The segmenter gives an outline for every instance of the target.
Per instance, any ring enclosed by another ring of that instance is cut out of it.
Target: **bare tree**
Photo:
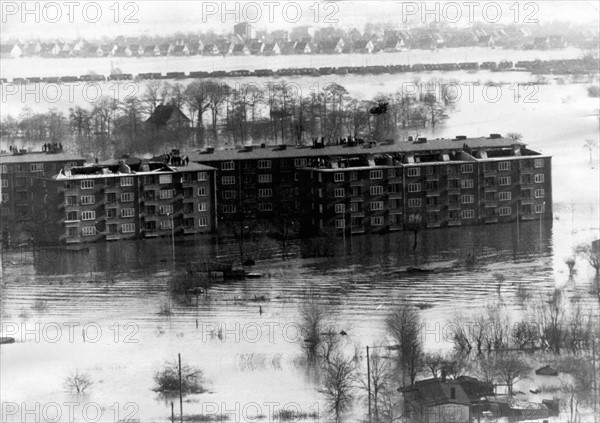
[[[592,139],[586,139],[585,141],[584,148],[589,150],[589,153],[590,165],[592,164],[593,154],[592,154],[594,150],[598,148],[598,145],[596,141]]]
[[[423,353],[421,331],[423,323],[418,309],[401,300],[391,311],[386,318],[385,322],[388,334],[394,341],[398,349],[399,364],[402,371],[402,379],[404,383],[408,375],[410,383],[414,383],[417,375],[421,369],[423,364]]]
[[[90,377],[86,372],[82,372],[78,369],[73,373],[68,376],[65,381],[65,387],[71,391],[74,391],[78,394],[84,393],[85,390],[90,387],[93,383]]]
[[[510,132],[506,134],[506,136],[507,138],[512,140],[519,141],[523,138],[523,135],[521,133],[515,132]]]
[[[511,354],[499,356],[496,360],[496,374],[499,379],[506,383],[509,395],[513,395],[513,387],[515,383],[522,379],[526,378],[531,370],[531,367],[515,354]]]
[[[595,269],[597,274],[600,273],[600,250],[595,250],[591,244],[579,244],[575,249],[575,254],[581,258],[585,260]]]
[[[323,333],[327,324],[329,314],[324,305],[319,302],[310,292],[302,302],[299,309],[300,328],[303,338],[303,343],[302,347],[306,354],[308,360],[314,362],[318,356],[320,348],[323,342]]]
[[[369,395],[369,386],[372,403],[373,420],[376,422],[380,421],[379,416],[383,406],[385,409],[385,397],[388,392],[393,389],[393,373],[389,361],[379,353],[384,346],[380,345],[371,350],[374,352],[370,355],[370,380],[367,374],[362,373],[357,377],[360,388]]]
[[[323,395],[329,409],[333,414],[336,423],[341,421],[342,414],[350,408],[352,404],[354,387],[353,381],[353,377],[355,369],[354,362],[351,358],[346,358],[340,354],[336,354],[325,366],[323,378],[321,385],[318,391]]]

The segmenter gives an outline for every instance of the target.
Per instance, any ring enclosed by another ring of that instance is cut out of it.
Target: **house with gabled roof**
[[[243,56],[248,55],[250,54],[250,50],[248,48],[245,44],[235,44],[231,54],[238,56]]]
[[[393,39],[388,39],[385,43],[383,49],[384,52],[397,52],[402,51],[405,47],[404,41],[400,38],[391,38]]]
[[[172,55],[177,56],[188,56],[191,54],[187,45],[175,45],[171,52]]]
[[[203,55],[214,56],[216,56],[220,54],[220,51],[216,44],[206,44],[203,49]]]
[[[281,53],[281,49],[279,45],[279,43],[275,42],[271,43],[266,43],[263,50],[263,54],[266,55],[280,55]]]
[[[262,41],[255,41],[250,44],[249,50],[250,54],[255,55],[259,55],[263,54],[265,47],[265,43]]]
[[[373,53],[375,47],[374,43],[370,40],[361,39],[363,40],[358,40],[354,42],[352,48],[353,52],[358,53]]]
[[[191,127],[191,120],[174,104],[170,103],[165,105],[161,104],[157,106],[150,116],[146,121],[146,123],[156,129],[168,129],[186,127]]]
[[[312,50],[309,42],[303,41],[301,41],[296,43],[293,49],[294,54],[311,54]]]
[[[21,48],[16,44],[2,44],[0,47],[0,57],[3,58],[20,58],[23,52]]]
[[[321,54],[341,54],[345,46],[345,41],[341,38],[330,39],[321,41],[318,45],[318,52]]]
[[[472,416],[471,403],[470,399],[461,386],[460,382],[456,380],[447,380],[434,378],[415,382],[413,385],[402,388],[404,410],[407,421],[414,422],[436,422],[471,423]]]
[[[226,56],[234,54],[233,53],[233,49],[234,51],[235,44],[229,41],[225,40],[221,40],[216,43],[216,45],[219,51],[219,54]]]

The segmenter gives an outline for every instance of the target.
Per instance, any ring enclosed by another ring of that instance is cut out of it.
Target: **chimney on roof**
[[[261,143],[260,147],[262,148],[266,148],[266,143]]]
[[[214,147],[207,147],[206,149],[206,153],[209,154],[213,154],[215,150]]]
[[[445,383],[446,381],[446,371],[447,370],[443,369],[441,371],[441,381]]]
[[[501,135],[502,134],[493,133],[495,134],[490,134],[490,139],[497,139],[502,138]]]
[[[456,140],[467,140],[467,136],[462,135],[458,135],[457,137],[456,135]]]

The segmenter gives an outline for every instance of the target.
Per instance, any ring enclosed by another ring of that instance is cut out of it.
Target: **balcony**
[[[449,203],[448,205],[448,209],[452,211],[460,211],[461,209],[461,204],[459,203]]]
[[[484,188],[484,192],[496,192],[498,191],[498,187],[494,186],[487,186],[485,187]]]
[[[120,240],[121,238],[119,234],[107,234],[106,236],[106,240],[109,241],[111,241]]]
[[[448,188],[448,195],[461,195],[461,189],[459,188]]]
[[[160,234],[154,230],[149,232],[144,232],[144,237],[147,238],[156,238],[160,236]]]
[[[428,182],[439,181],[439,175],[435,174],[429,174],[431,175],[426,175],[426,181]]]
[[[435,190],[430,190],[426,191],[426,196],[429,197],[439,197],[441,193],[442,192],[438,189],[433,189]]]
[[[526,221],[536,220],[535,219],[535,215],[531,214],[521,214],[521,220]]]
[[[498,173],[496,170],[484,170],[483,175],[484,173],[484,177],[496,177]]]
[[[80,238],[66,238],[66,243],[69,244],[74,244],[82,242]]]
[[[528,168],[521,168],[520,171],[521,174],[534,174],[534,168],[530,167],[526,167]]]
[[[427,228],[437,228],[441,227],[441,222],[439,221],[435,221],[433,222],[427,222]]]
[[[496,200],[485,200],[484,208],[496,208],[498,206]]]
[[[441,210],[441,206],[438,204],[434,205],[427,205],[426,208],[427,212],[438,212]]]
[[[461,180],[461,175],[459,174],[448,174],[447,177],[448,180]]]
[[[448,226],[461,226],[461,220],[459,219],[452,219],[448,221]]]
[[[198,232],[197,229],[198,228],[184,228],[183,233],[186,234],[194,234]]]
[[[492,217],[486,217],[484,220],[486,224],[495,223],[499,222],[498,221],[498,217],[494,216]]]
[[[402,199],[403,197],[402,193],[391,193],[390,192],[389,197],[390,200],[395,199]]]

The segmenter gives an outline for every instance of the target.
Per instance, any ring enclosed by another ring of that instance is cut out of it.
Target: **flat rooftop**
[[[366,153],[375,155],[397,153],[417,153],[450,151],[462,151],[465,146],[473,150],[502,148],[523,147],[527,144],[507,138],[492,138],[478,137],[480,138],[456,139],[433,139],[422,142],[398,142],[394,144],[381,144],[371,145],[367,144],[352,146],[346,144],[336,145],[327,145],[321,148],[316,148],[309,146],[288,146],[284,149],[277,146],[267,146],[263,148],[254,145],[251,151],[234,149],[222,150],[216,150],[212,153],[202,152],[193,152],[188,154],[189,159],[196,162],[265,159],[314,157],[325,156],[349,156]]]
[[[30,163],[65,161],[85,161],[85,158],[75,154],[62,152],[57,153],[47,152],[29,152],[24,154],[4,154],[0,155],[0,164],[7,164]]]

